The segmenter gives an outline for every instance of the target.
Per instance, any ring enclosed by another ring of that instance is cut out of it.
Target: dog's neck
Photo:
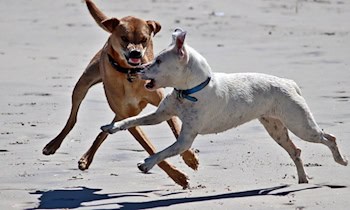
[[[120,62],[120,55],[114,50],[112,46],[109,46],[107,49],[107,54],[110,65],[117,71],[119,72],[127,75],[127,79],[129,82],[133,82],[136,77],[135,75],[144,69],[130,66],[125,60],[126,59],[121,59],[122,62]],[[126,62],[128,66],[126,69],[124,66]],[[119,60],[119,63],[115,58],[116,56]]]
[[[184,90],[192,88],[200,84],[206,80],[212,75],[211,69],[205,58],[192,48],[190,46],[186,45],[186,53],[187,51],[189,57],[187,65],[184,67],[186,68],[182,78],[180,79],[178,84],[176,86],[177,89]]]

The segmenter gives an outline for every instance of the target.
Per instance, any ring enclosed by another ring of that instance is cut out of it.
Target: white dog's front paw
[[[147,173],[154,165],[150,163],[151,162],[146,160],[148,159],[141,161],[137,164],[137,166],[141,172],[142,171],[143,173]]]
[[[107,132],[111,134],[115,133],[121,130],[125,130],[123,128],[116,123],[112,123],[107,125],[101,126],[101,128],[100,129],[105,132]]]
[[[109,124],[105,125],[100,127],[100,128],[102,131],[110,133],[109,130],[113,128],[113,124]]]

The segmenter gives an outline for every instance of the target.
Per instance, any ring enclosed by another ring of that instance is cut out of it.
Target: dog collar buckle
[[[185,90],[180,90],[175,88],[176,94],[177,92],[177,97],[179,100],[184,99],[186,99],[193,102],[197,102],[198,100],[198,99],[189,95],[195,93],[201,90],[206,87],[209,83],[211,79],[211,77],[208,77],[204,82],[198,85],[193,88]]]
[[[131,69],[127,68],[124,68],[117,63],[110,54],[108,54],[108,58],[111,65],[116,71],[123,73],[127,75],[127,80],[131,83],[138,77],[134,74],[136,74],[143,71],[143,68],[135,68]]]
[[[136,77],[135,75],[131,74],[131,70],[129,69],[127,73],[127,79],[131,84]]]
[[[177,98],[180,100],[185,99],[187,99],[193,102],[197,102],[198,100],[198,99],[192,96],[190,96],[184,93],[184,90],[181,90],[175,89],[177,94]]]
[[[181,100],[179,99],[183,99],[183,95],[182,90],[175,89],[177,98],[177,99]]]

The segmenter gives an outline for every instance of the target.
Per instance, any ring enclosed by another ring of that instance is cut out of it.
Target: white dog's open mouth
[[[154,89],[155,85],[155,80],[153,79],[149,79],[146,84],[145,86],[146,88],[152,90],[150,89]]]

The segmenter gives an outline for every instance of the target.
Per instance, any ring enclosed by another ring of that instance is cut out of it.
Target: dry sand
[[[103,45],[109,35],[98,27],[81,1],[29,0],[3,1],[0,10],[0,61],[1,65],[0,100],[0,209],[68,209],[72,208],[89,209],[348,209],[350,205],[350,167],[343,167],[334,162],[328,149],[323,146],[304,142],[293,136],[294,141],[301,149],[307,173],[313,177],[309,184],[297,185],[296,170],[287,154],[273,141],[256,121],[217,135],[198,136],[193,146],[199,152],[200,166],[199,171],[193,172],[177,157],[169,160],[189,176],[192,189],[182,190],[156,166],[150,174],[141,174],[135,164],[148,155],[126,131],[110,136],[98,152],[89,170],[82,172],[77,169],[77,161],[88,148],[99,131],[100,126],[110,121],[113,115],[106,102],[101,84],[91,90],[82,105],[77,124],[55,155],[45,156],[41,154],[42,147],[58,134],[66,121],[70,108],[70,97],[72,88],[92,56]],[[162,30],[155,38],[155,53],[169,44],[171,31],[178,26],[188,31],[188,42],[207,58],[214,71],[227,72],[261,72],[294,79],[301,87],[304,95],[317,121],[323,129],[337,136],[339,145],[345,156],[350,156],[350,3],[346,0],[289,0],[256,0],[190,1],[186,0],[106,1],[96,0],[97,5],[110,16],[121,17],[131,15],[159,21],[163,26]],[[174,140],[169,128],[164,124],[144,128],[158,148],[163,148]]]

